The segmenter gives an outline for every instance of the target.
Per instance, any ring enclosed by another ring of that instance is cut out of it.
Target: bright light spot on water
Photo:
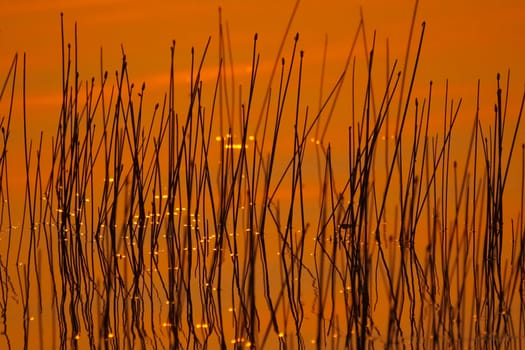
[[[284,333],[282,332],[281,332],[277,335],[281,338],[285,337],[284,336]]]
[[[246,340],[243,338],[235,338],[237,339],[232,339],[231,342],[231,344],[242,343]]]
[[[243,144],[237,144],[229,145],[231,144],[227,144],[223,147],[225,147],[225,149],[233,149],[238,150],[243,148],[242,145]],[[245,145],[244,148],[247,149],[248,147],[249,146]]]
[[[80,334],[76,334],[78,335],[75,335],[74,340],[79,340],[80,338]]]

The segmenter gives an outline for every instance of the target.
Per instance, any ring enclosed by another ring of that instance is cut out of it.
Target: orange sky
[[[15,53],[27,53],[27,107],[31,125],[30,136],[37,140],[42,129],[49,138],[54,132],[60,104],[60,12],[64,13],[66,43],[74,40],[74,22],[78,24],[80,79],[100,78],[100,49],[103,48],[104,68],[112,74],[121,66],[121,44],[128,56],[130,79],[139,86],[144,80],[147,85],[145,111],[151,112],[155,103],[161,102],[168,86],[169,50],[172,40],[176,40],[175,67],[180,90],[187,91],[191,47],[194,46],[199,59],[208,37],[213,38],[206,61],[204,78],[212,83],[216,77],[218,64],[218,7],[222,7],[223,22],[228,24],[235,67],[236,83],[247,90],[254,32],[259,34],[258,47],[261,60],[258,77],[259,91],[264,91],[284,33],[296,1],[277,2],[205,1],[194,2],[153,0],[146,6],[144,1],[104,0],[89,0],[70,2],[66,0],[9,2],[2,0],[0,15],[0,76],[2,82]],[[429,81],[433,79],[437,111],[441,113],[445,82],[448,77],[451,97],[464,99],[459,129],[470,130],[474,113],[477,80],[481,78],[482,117],[492,118],[496,73],[511,70],[510,112],[517,111],[525,80],[525,4],[519,0],[491,1],[486,0],[444,1],[419,1],[409,63],[411,68],[422,21],[427,23],[415,94],[421,98],[426,97]],[[318,108],[322,59],[325,37],[328,42],[326,74],[323,89],[325,96],[343,70],[360,18],[362,7],[369,50],[376,29],[376,61],[375,78],[382,84],[385,78],[386,44],[388,38],[391,64],[397,57],[402,68],[415,1],[404,1],[398,4],[388,1],[300,1],[282,55],[289,58],[294,33],[300,32],[299,48],[305,50],[304,102],[313,108]],[[355,51],[357,71],[365,71],[365,46],[360,38]],[[22,139],[20,123],[12,126],[11,142],[16,146]],[[329,131],[346,130],[347,120],[338,118]],[[348,98],[342,98],[338,105],[340,115],[348,115]],[[342,96],[350,96],[350,84],[346,83]]]
[[[3,75],[15,52],[28,54],[29,97],[35,111],[51,103],[59,91],[60,51],[60,11],[65,14],[66,40],[73,41],[73,23],[78,22],[81,61],[80,70],[86,80],[99,73],[99,48],[103,46],[106,69],[113,71],[120,63],[120,44],[124,46],[129,58],[132,78],[154,85],[167,70],[169,61],[168,48],[174,38],[177,42],[177,59],[183,67],[188,61],[190,47],[194,44],[199,54],[208,37],[212,35],[212,52],[215,53],[218,23],[218,7],[222,6],[224,20],[229,23],[234,61],[241,65],[249,63],[253,33],[259,32],[259,44],[262,61],[272,64],[295,1],[278,2],[202,1],[189,4],[185,1],[150,1],[146,7],[144,1],[100,0],[88,0],[72,2],[63,0],[45,1],[30,0],[21,2],[2,1],[0,15],[0,65]],[[424,83],[432,79],[438,84],[447,78],[462,97],[474,90],[478,77],[487,85],[492,84],[496,72],[511,69],[514,82],[520,90],[525,80],[525,38],[525,5],[519,0],[491,1],[420,1],[417,16],[417,31],[422,20],[428,22],[419,81]],[[300,46],[306,51],[307,63],[320,66],[325,34],[328,38],[328,61],[334,72],[339,72],[342,68],[360,17],[359,9],[362,5],[369,42],[373,31],[377,30],[378,57],[384,56],[385,40],[390,39],[391,57],[403,58],[414,1],[402,1],[400,5],[389,1],[332,1],[301,1],[290,33],[301,33]],[[207,62],[216,66],[216,60],[210,55]],[[312,75],[318,80],[320,67]],[[357,54],[362,56],[363,50],[360,44]]]

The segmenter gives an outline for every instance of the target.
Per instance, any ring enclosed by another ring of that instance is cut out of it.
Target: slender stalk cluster
[[[169,84],[161,102],[152,108],[144,103],[148,90],[131,82],[127,58],[123,51],[120,69],[111,76],[101,67],[100,78],[84,81],[79,77],[76,26],[74,44],[66,44],[62,30],[62,101],[54,136],[42,134],[37,143],[27,135],[31,116],[26,115],[26,61],[15,55],[0,92],[0,332],[2,348],[26,348],[81,349],[326,348],[333,349],[398,348],[521,347],[525,329],[525,242],[524,209],[525,149],[519,132],[525,93],[516,115],[507,115],[508,92],[498,74],[493,123],[482,122],[478,103],[469,140],[455,133],[462,103],[451,99],[446,86],[443,115],[436,111],[431,82],[426,96],[414,98],[417,71],[423,47],[425,24],[421,26],[412,65],[408,64],[409,49],[403,67],[387,62],[386,83],[381,91],[374,79],[376,42],[368,43],[361,19],[344,69],[314,112],[304,100],[304,54],[297,34],[285,55],[277,60],[266,89],[260,89],[258,39],[255,35],[247,92],[235,85],[227,30],[219,25],[219,63],[216,80],[208,86],[201,77],[212,42],[210,38],[199,56],[192,48],[189,89],[181,92],[175,82],[176,42],[170,48]],[[22,100],[24,163],[23,205],[13,209],[11,162],[9,141],[16,97]],[[333,135],[329,125],[337,105],[346,101],[352,105],[346,130]],[[365,82],[358,80],[355,46],[362,38],[366,54]],[[342,157],[335,151],[329,137],[344,138],[347,146]],[[521,179],[520,186],[506,189],[512,176]],[[18,80],[22,81],[22,97],[16,96]],[[180,94],[187,96],[183,106],[176,103]],[[287,49],[287,31],[279,55]],[[342,89],[350,80],[351,92]]]

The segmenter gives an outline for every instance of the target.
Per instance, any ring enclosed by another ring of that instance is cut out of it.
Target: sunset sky
[[[72,42],[74,22],[78,24],[79,53],[81,78],[99,77],[100,48],[103,47],[105,70],[114,71],[119,67],[122,44],[130,62],[131,78],[138,82],[146,81],[150,88],[164,84],[169,65],[169,45],[176,39],[176,58],[182,71],[187,65],[191,46],[195,46],[197,55],[201,53],[208,37],[212,36],[211,53],[216,54],[218,30],[218,8],[222,7],[223,21],[228,23],[234,61],[240,68],[249,67],[253,34],[258,33],[262,67],[271,66],[275,60],[278,48],[296,1],[277,2],[203,1],[196,2],[155,0],[150,2],[114,0],[88,0],[71,2],[62,0],[9,2],[4,0],[0,6],[0,66],[3,78],[14,53],[27,53],[28,93],[30,111],[35,113],[56,106],[60,80],[60,12],[64,13],[66,42]],[[415,42],[419,34],[421,21],[426,21],[427,25],[419,81],[425,83],[432,79],[438,86],[448,77],[453,91],[467,99],[474,94],[477,78],[486,86],[493,84],[496,73],[511,69],[514,92],[519,96],[525,80],[525,5],[520,0],[490,1],[420,1],[416,15]],[[296,32],[301,34],[299,47],[305,50],[306,61],[318,85],[325,35],[328,41],[327,73],[334,77],[341,71],[345,61],[360,18],[360,7],[363,12],[368,41],[372,42],[373,30],[377,32],[376,45],[379,65],[383,71],[386,42],[388,37],[391,57],[403,60],[415,1],[392,2],[375,0],[363,2],[330,0],[325,2],[313,1],[300,2],[290,30],[288,44]],[[213,54],[208,56],[208,67],[216,67],[217,61]],[[358,44],[356,55],[363,56],[362,44]]]
[[[191,46],[195,47],[196,60],[200,60],[207,40],[211,37],[210,48],[204,64],[203,81],[208,83],[209,97],[218,71],[218,41],[219,7],[222,7],[222,21],[229,34],[237,84],[246,90],[248,86],[254,33],[258,33],[259,70],[257,81],[260,99],[266,88],[272,68],[279,57],[289,57],[295,33],[300,33],[298,48],[305,51],[304,102],[310,106],[318,108],[324,47],[327,42],[325,75],[323,89],[325,96],[343,70],[362,14],[364,19],[368,50],[370,51],[375,29],[376,41],[374,79],[383,84],[386,76],[386,49],[388,40],[390,66],[398,58],[398,69],[402,69],[415,5],[414,1],[393,2],[387,1],[299,1],[280,55],[279,48],[295,8],[296,1],[277,2],[205,1],[194,2],[178,1],[153,1],[89,0],[71,2],[66,0],[9,2],[4,0],[0,6],[0,77],[2,81],[15,54],[27,54],[27,113],[31,124],[30,137],[37,140],[41,130],[46,135],[53,135],[60,107],[61,53],[60,12],[64,14],[65,43],[73,43],[75,21],[78,27],[78,48],[80,80],[89,81],[93,76],[99,83],[101,48],[103,52],[104,69],[110,73],[110,84],[115,83],[114,72],[120,68],[123,47],[127,56],[130,78],[138,86],[146,82],[145,110],[150,114],[155,103],[160,102],[168,87],[171,42],[175,40],[175,78],[179,91],[188,92]],[[509,68],[511,72],[509,112],[514,120],[525,82],[525,4],[518,0],[492,1],[486,0],[444,1],[422,1],[418,2],[408,64],[408,73],[412,68],[422,21],[426,22],[423,49],[414,92],[418,98],[426,98],[429,81],[433,80],[437,110],[442,108],[445,80],[449,81],[450,96],[455,99],[463,98],[462,114],[457,130],[469,131],[475,111],[476,81],[481,80],[481,117],[490,121],[495,99],[496,73],[501,72],[505,79]],[[364,42],[360,36],[353,54],[357,71],[366,71]],[[11,143],[19,146],[22,139],[21,122],[12,126]],[[347,115],[350,84],[346,83],[342,96],[340,115]],[[345,130],[349,122],[342,120],[329,131]],[[22,116],[19,104],[14,116]],[[21,95],[20,79],[17,95]]]

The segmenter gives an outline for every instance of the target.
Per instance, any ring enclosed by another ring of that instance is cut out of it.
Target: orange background
[[[193,45],[198,62],[209,36],[211,41],[203,73],[208,99],[218,71],[218,50],[219,6],[222,6],[222,18],[229,31],[237,84],[243,86],[245,97],[249,83],[254,33],[258,33],[258,51],[260,55],[258,82],[261,91],[265,90],[274,63],[280,56],[289,57],[294,34],[300,33],[299,49],[305,52],[304,94],[303,101],[314,109],[318,108],[324,47],[327,41],[326,73],[322,87],[324,98],[343,70],[362,14],[364,18],[368,51],[376,31],[375,78],[380,86],[385,81],[388,41],[390,66],[395,59],[399,59],[398,69],[402,69],[415,2],[365,1],[361,4],[353,1],[301,1],[292,22],[282,54],[277,53],[296,2],[186,1],[115,1],[92,0],[72,3],[66,0],[9,2],[2,0],[0,4],[0,78],[2,82],[15,53],[27,55],[27,113],[30,126],[29,135],[36,143],[42,130],[48,145],[55,132],[61,101],[61,51],[60,12],[64,14],[65,42],[74,42],[74,22],[78,27],[78,49],[80,80],[100,79],[100,56],[103,49],[103,69],[110,72],[110,83],[114,83],[114,72],[120,69],[122,46],[127,56],[130,78],[139,87],[144,80],[146,87],[145,114],[152,112],[155,103],[160,102],[168,88],[170,57],[169,50],[172,40],[176,40],[175,59],[176,83],[183,100],[189,90],[190,51]],[[421,98],[427,97],[429,80],[434,81],[436,102],[435,116],[441,115],[445,81],[449,80],[450,94],[454,99],[463,98],[463,106],[457,129],[460,137],[463,131],[468,138],[475,110],[477,82],[481,78],[481,118],[490,122],[493,112],[496,73],[501,72],[505,80],[507,70],[511,70],[509,117],[514,124],[525,81],[525,4],[521,1],[422,1],[418,4],[408,70],[411,71],[422,22],[427,22],[422,54],[414,95]],[[340,139],[344,150],[348,123],[350,85],[347,81],[339,101],[335,119],[329,130],[328,141]],[[17,103],[10,138],[12,159],[23,159],[22,108]],[[366,69],[366,51],[361,37],[354,52],[358,72]],[[14,173],[24,174],[23,162],[11,162],[10,168]],[[11,176],[11,182],[23,185],[24,176]],[[21,83],[18,79],[16,95],[21,96]],[[259,109],[262,96],[256,96]]]
[[[172,40],[177,40],[176,57],[180,70],[188,69],[187,65],[191,46],[195,46],[197,54],[202,51],[208,37],[212,36],[211,53],[215,54],[217,49],[218,7],[222,6],[224,22],[228,22],[234,62],[242,69],[250,64],[253,33],[258,32],[262,66],[273,63],[280,42],[294,5],[293,1],[280,2],[202,1],[189,3],[185,1],[152,1],[147,4],[142,1],[105,1],[93,0],[72,2],[61,0],[41,2],[33,0],[17,2],[2,1],[0,15],[0,68],[5,72],[14,54],[27,52],[28,95],[29,109],[33,119],[55,114],[59,107],[60,83],[60,12],[64,13],[66,41],[72,43],[74,22],[78,22],[79,53],[81,78],[99,77],[100,47],[104,50],[105,69],[111,72],[119,68],[122,44],[130,62],[131,78],[138,83],[146,80],[152,96],[155,88],[165,80],[169,64],[169,47]],[[432,79],[439,86],[448,78],[454,94],[465,97],[467,104],[475,93],[477,79],[481,79],[483,86],[493,86],[496,72],[504,73],[511,68],[514,93],[520,96],[525,77],[525,6],[522,1],[447,1],[420,1],[417,12],[415,34],[416,39],[423,20],[427,23],[419,81],[425,83]],[[305,50],[306,63],[312,66],[313,85],[318,85],[325,35],[328,39],[328,74],[337,75],[342,69],[360,18],[360,6],[363,11],[368,41],[372,40],[373,30],[377,31],[377,61],[382,71],[387,37],[389,41],[391,59],[398,58],[403,61],[414,1],[391,2],[374,0],[361,3],[354,1],[301,1],[291,27],[289,43],[295,32],[300,32],[300,48]],[[209,55],[207,61],[209,68],[217,65],[214,55]],[[363,56],[363,47],[359,44],[357,54]]]
[[[206,58],[203,79],[212,82],[216,79],[218,68],[218,39],[219,7],[222,7],[223,22],[228,29],[235,68],[236,84],[248,87],[254,32],[259,34],[258,47],[261,61],[257,80],[261,92],[266,88],[270,71],[278,57],[278,49],[295,5],[294,1],[279,2],[203,1],[196,2],[176,1],[111,1],[92,0],[71,2],[60,0],[42,2],[33,0],[17,2],[2,1],[0,7],[0,78],[4,78],[15,53],[27,55],[27,113],[31,126],[28,134],[36,143],[42,130],[48,136],[53,135],[60,109],[61,59],[60,13],[64,13],[65,43],[74,43],[74,22],[78,27],[78,48],[80,80],[88,81],[93,77],[100,81],[100,61],[102,48],[104,69],[110,72],[110,83],[114,83],[114,72],[120,68],[123,47],[128,59],[130,78],[138,86],[145,81],[147,86],[145,109],[148,114],[167,91],[170,56],[168,51],[172,41],[176,40],[175,61],[176,80],[183,91],[188,91],[191,46],[195,47],[196,59],[200,59],[207,40],[211,35],[210,49]],[[421,99],[427,97],[429,80],[434,81],[435,106],[441,109],[446,78],[449,80],[450,96],[455,99],[463,98],[462,115],[458,122],[457,130],[469,131],[475,111],[477,80],[481,80],[481,118],[491,121],[495,94],[495,75],[500,71],[505,79],[507,70],[511,69],[510,118],[515,119],[525,81],[525,4],[519,0],[495,1],[420,1],[417,6],[409,63],[411,69],[422,22],[426,21],[426,30],[415,93]],[[369,50],[376,30],[375,77],[382,84],[386,75],[386,49],[388,40],[390,64],[398,58],[398,69],[402,69],[415,2],[363,1],[300,1],[281,55],[289,58],[294,33],[300,33],[299,49],[305,50],[304,101],[312,108],[318,108],[324,46],[327,41],[326,70],[323,86],[325,96],[343,70],[362,12]],[[366,71],[364,43],[360,37],[354,52],[356,59],[356,71]],[[21,123],[13,123],[10,143],[17,147],[22,143]],[[335,121],[329,132],[346,131],[347,121],[339,125]],[[349,103],[338,102],[340,114],[347,115]],[[351,84],[347,83],[342,96],[349,96]],[[19,103],[14,117],[21,117],[22,110]]]

